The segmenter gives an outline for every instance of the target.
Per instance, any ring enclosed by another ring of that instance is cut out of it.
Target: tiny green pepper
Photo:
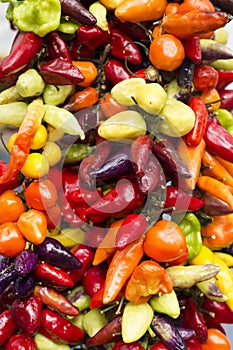
[[[71,145],[65,155],[64,164],[74,164],[79,162],[89,154],[91,153],[92,147],[84,143],[75,143]]]
[[[199,221],[196,216],[192,213],[187,213],[182,220],[179,225],[184,233],[186,237],[186,242],[188,250],[188,259],[190,260],[194,258],[194,257],[198,255],[202,247],[202,245],[201,226]]]
[[[61,18],[60,23],[57,29],[57,31],[58,31],[65,34],[72,34],[76,33],[76,32],[80,25],[79,23],[76,23],[70,20],[71,19],[67,20],[63,18]]]
[[[13,21],[15,26],[22,31],[27,32],[33,32],[41,37],[52,31],[57,29],[60,23],[61,11],[61,5],[59,0],[25,0],[18,6],[14,6],[13,11]]]

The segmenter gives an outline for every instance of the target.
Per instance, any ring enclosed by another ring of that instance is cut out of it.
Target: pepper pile
[[[222,324],[233,324],[233,276],[230,269],[233,265],[233,92],[227,87],[233,80],[233,52],[227,45],[224,28],[233,15],[233,1],[187,0],[180,1],[108,0],[92,1],[24,0],[10,2],[6,15],[16,33],[10,53],[0,60],[0,124],[2,128],[2,139],[9,153],[9,163],[0,162],[0,347],[9,350],[66,350],[89,349],[186,350],[231,349]]]

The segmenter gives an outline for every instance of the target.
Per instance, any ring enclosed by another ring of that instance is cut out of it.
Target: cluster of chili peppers
[[[0,60],[0,82],[5,86],[0,98],[0,123],[2,113],[5,119],[7,107],[20,108],[19,119],[4,124],[19,126],[10,154],[10,163],[0,162],[0,345],[9,350],[19,348],[32,350],[47,349],[75,350],[84,348],[97,349],[113,349],[186,350],[231,349],[222,324],[233,323],[232,227],[233,209],[233,153],[232,90],[225,89],[233,80],[232,72],[221,67],[221,60],[232,60],[233,52],[225,46],[212,40],[214,31],[225,26],[233,12],[231,1],[151,1],[146,7],[142,0],[84,2],[75,0],[62,1],[52,0],[47,2],[48,10],[44,13],[43,2],[39,1],[36,10],[45,15],[39,26],[33,24],[29,33],[27,18],[29,12],[33,16],[29,0],[25,0],[22,4],[11,3],[7,16],[18,29],[9,55]],[[29,176],[23,169],[29,155],[34,154],[31,144],[42,124],[50,134],[51,138],[62,151],[61,161],[52,166],[41,176]],[[169,72],[152,65],[151,42],[161,35],[174,36],[183,48],[184,58],[177,70]],[[168,101],[176,117],[183,114],[182,104],[186,104],[194,125],[186,133],[176,136],[164,128],[159,132],[159,127],[169,115]],[[23,87],[18,78],[32,69],[38,73],[40,86],[31,78],[33,94],[20,95]],[[147,87],[159,90],[164,99],[164,107],[156,99],[146,105],[148,95],[138,100],[138,91]],[[55,137],[60,128],[64,135]],[[152,103],[157,108],[153,113]]]

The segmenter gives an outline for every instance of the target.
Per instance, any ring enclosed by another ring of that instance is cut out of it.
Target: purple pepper
[[[19,276],[24,276],[31,272],[37,265],[38,263],[38,258],[36,254],[32,250],[28,249],[27,249],[25,250],[24,250],[17,255],[15,259],[15,269],[17,272]]]

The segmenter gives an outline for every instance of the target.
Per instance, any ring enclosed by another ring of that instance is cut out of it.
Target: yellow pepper
[[[191,260],[190,259],[190,264],[193,265],[210,264],[214,264],[214,255],[212,251],[207,247],[203,245],[198,255],[196,256]]]
[[[215,252],[214,255],[218,257],[223,261],[224,261],[227,266],[229,267],[233,267],[233,256],[230,255],[230,254],[219,252]]]

